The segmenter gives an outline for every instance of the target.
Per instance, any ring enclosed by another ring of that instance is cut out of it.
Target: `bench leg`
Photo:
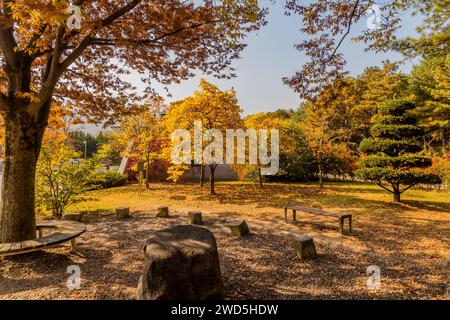
[[[351,216],[348,218],[349,222],[349,231],[352,232],[352,217]]]
[[[43,234],[43,233],[42,229],[39,229],[37,230],[38,234],[38,238],[42,238]]]
[[[293,223],[297,222],[296,221],[296,210],[293,210]]]
[[[73,252],[77,252],[77,247],[76,240],[75,238],[71,240],[71,248]]]
[[[343,223],[344,225],[344,220],[343,218],[339,218],[339,230],[340,234],[343,234],[344,228]]]
[[[288,212],[287,208],[284,208],[284,211],[285,223],[287,223],[287,218]]]

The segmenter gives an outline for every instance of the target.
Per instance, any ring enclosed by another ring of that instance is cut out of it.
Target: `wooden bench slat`
[[[286,206],[283,208],[293,210],[300,211],[317,214],[328,216],[341,217],[347,217],[352,215],[350,214],[340,213],[336,213],[328,212],[318,209],[302,207],[298,206]]]
[[[5,244],[0,244],[0,254],[3,253],[7,253],[9,252],[11,247],[14,244],[10,243],[3,243]]]
[[[43,243],[40,242],[35,240],[28,240],[23,242],[22,243],[22,250],[35,249],[33,248],[43,247]]]
[[[55,229],[56,232],[46,236],[37,239],[11,243],[0,243],[0,256],[12,255],[21,253],[30,252],[52,247],[61,244],[61,243],[73,240],[72,245],[75,238],[79,236],[86,231],[86,226],[82,223],[70,221],[58,221],[52,220],[48,221],[38,222],[36,228],[40,230],[47,228]]]
[[[21,250],[22,248],[22,244],[19,242],[14,243],[12,244],[10,249],[9,252],[16,252]]]

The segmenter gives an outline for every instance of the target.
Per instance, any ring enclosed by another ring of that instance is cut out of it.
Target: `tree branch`
[[[393,193],[393,191],[383,185],[382,184],[382,183],[378,181],[379,182],[376,182],[377,185],[391,193]]]
[[[110,45],[112,46],[122,44],[120,43],[127,44],[137,44],[144,45],[153,44],[164,38],[175,35],[183,31],[188,30],[194,29],[212,23],[216,23],[221,21],[219,19],[214,21],[210,21],[199,23],[186,27],[182,27],[161,35],[157,37],[150,39],[132,40],[134,39],[110,39],[96,38],[92,38],[93,42],[91,43],[94,45]]]
[[[413,184],[411,185],[410,185],[402,190],[400,190],[400,193],[403,193],[409,189],[416,185],[417,184]]]
[[[45,105],[52,95],[60,75],[61,75],[60,69],[59,60],[63,52],[63,46],[62,42],[65,31],[65,27],[59,25],[55,41],[54,50],[52,55],[49,55],[49,60],[47,61],[46,74],[45,79],[43,79],[41,88],[39,92],[38,97],[39,101],[35,102],[31,102],[27,107],[28,113],[32,115],[37,115],[40,108]]]
[[[8,5],[14,0],[3,0],[3,9],[2,11],[3,17],[11,23],[7,26],[0,26],[0,46],[7,63],[11,68],[14,68],[16,57],[16,53],[15,55],[14,48],[18,46],[14,37],[14,22],[11,16],[11,10]]]
[[[337,45],[334,49],[330,56],[326,61],[325,64],[331,61],[335,55],[337,51],[340,47],[344,40],[348,35],[350,33],[353,22],[353,19],[356,13],[357,7],[359,6],[360,0],[357,0],[354,5],[348,21],[347,23],[348,25],[346,32],[344,34]]]
[[[99,25],[96,29],[91,31],[91,34],[96,32],[104,27],[109,25],[119,18],[127,13],[137,6],[142,0],[133,0],[126,5],[120,8],[104,19],[100,20]],[[85,49],[92,43],[92,39],[91,35],[87,35],[80,43],[67,57],[61,64],[61,68],[62,72],[68,68],[75,60],[79,58]]]
[[[29,42],[26,47],[28,49],[32,47],[35,41],[37,41],[42,35],[47,27],[47,24],[43,24],[34,32],[29,41]]]

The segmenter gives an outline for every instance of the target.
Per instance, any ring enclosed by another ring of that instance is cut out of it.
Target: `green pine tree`
[[[360,162],[360,169],[356,170],[355,174],[361,178],[375,182],[379,186],[393,194],[395,202],[399,202],[401,194],[410,188],[420,183],[437,184],[441,183],[440,178],[433,174],[424,173],[424,169],[432,165],[431,159],[424,154],[422,142],[424,131],[421,127],[417,125],[417,120],[408,114],[410,111],[415,109],[415,105],[411,102],[404,100],[393,100],[380,109],[380,116],[377,121],[372,127],[370,131],[371,137],[363,140],[360,145],[360,151],[366,155]]]
[[[445,155],[448,149],[448,145],[450,138],[450,53],[445,56],[432,57],[430,56],[425,59],[417,66],[413,69],[409,83],[411,92],[415,95],[418,108],[415,110],[422,123],[427,134],[427,139],[424,141],[430,149],[441,154]]]

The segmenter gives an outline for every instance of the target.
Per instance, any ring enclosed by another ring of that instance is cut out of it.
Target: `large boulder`
[[[223,286],[216,242],[214,236],[208,229],[192,225],[179,225],[157,231],[146,241],[144,247],[145,261],[144,272],[139,280],[138,289],[138,299],[143,300],[188,300],[223,299]]]

